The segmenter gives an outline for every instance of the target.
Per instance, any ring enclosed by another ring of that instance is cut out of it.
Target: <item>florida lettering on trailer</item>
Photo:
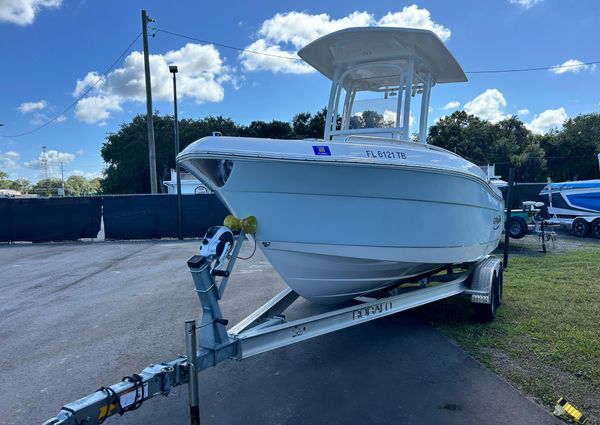
[[[401,159],[403,160],[407,159],[407,155],[401,151],[379,150],[376,151],[372,150],[365,150],[366,156],[368,158],[376,158],[397,159]]]
[[[353,311],[352,314],[353,315],[352,319],[356,320],[371,316],[377,315],[385,312],[391,310],[393,306],[392,302],[388,301],[366,307],[359,308]]]

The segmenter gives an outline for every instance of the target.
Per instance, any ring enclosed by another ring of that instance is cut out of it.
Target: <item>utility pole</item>
[[[48,174],[47,159],[46,146],[42,146],[42,158],[41,160],[44,170],[45,179],[48,179]]]
[[[65,196],[65,191],[64,176],[64,172],[63,163],[61,160],[60,164],[61,168],[61,175],[62,189],[63,193],[62,196]]]
[[[157,178],[156,169],[155,144],[153,122],[153,115],[150,71],[149,60],[148,35],[147,30],[147,23],[154,21],[147,16],[146,10],[141,11],[142,26],[145,74],[146,95],[147,115],[147,128],[148,136],[149,158],[150,179],[151,187],[151,194],[157,194]]]
[[[178,71],[178,67],[173,65],[169,66],[169,70],[173,75],[173,86],[174,108],[174,127],[175,149],[176,176],[177,192],[177,207],[178,239],[183,240],[182,231],[182,220],[181,189],[180,166],[176,158],[180,151],[178,121],[177,97],[176,82],[176,74]]]

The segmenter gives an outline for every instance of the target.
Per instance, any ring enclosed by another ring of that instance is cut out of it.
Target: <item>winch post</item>
[[[246,236],[246,233],[242,230],[239,235],[235,244],[234,248],[227,266],[225,275],[222,279],[219,286],[218,293],[218,299],[221,299],[236,261]]]
[[[196,255],[187,261],[202,308],[202,316],[200,324],[200,347],[210,350],[215,350],[220,346],[229,342],[229,338],[225,326],[228,322],[223,319],[220,307],[218,301],[218,289],[214,278],[211,273],[210,264],[204,256]]]
[[[186,350],[188,370],[188,389],[189,397],[190,419],[191,425],[200,425],[199,394],[198,371],[196,366],[197,358],[197,351],[196,320],[190,320],[185,322],[186,342]]]

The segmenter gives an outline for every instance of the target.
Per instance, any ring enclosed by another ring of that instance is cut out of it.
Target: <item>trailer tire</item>
[[[475,315],[478,321],[483,323],[487,323],[493,321],[496,315],[497,303],[497,294],[498,288],[497,279],[494,275],[492,286],[490,289],[490,304],[475,303],[474,306]]]
[[[521,217],[516,216],[510,218],[508,225],[509,236],[514,239],[521,239],[526,235],[528,231],[528,227],[526,221]]]
[[[599,239],[600,239],[600,218],[597,218],[593,220],[591,224],[591,233],[594,238]]]
[[[572,230],[574,234],[578,237],[587,237],[590,231],[590,226],[588,222],[584,219],[582,218],[577,218],[573,221],[572,226]]]

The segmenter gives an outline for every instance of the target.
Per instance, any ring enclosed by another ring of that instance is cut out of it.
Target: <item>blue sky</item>
[[[552,66],[567,63],[575,66],[533,72],[468,75],[469,83],[436,86],[432,94],[430,121],[461,108],[492,121],[515,113],[538,134],[559,126],[565,118],[600,109],[600,67],[580,64],[600,60],[597,42],[600,38],[600,2],[583,0],[397,1],[267,1],[239,2],[76,0],[9,0],[0,2],[0,37],[2,45],[0,124],[0,168],[13,178],[24,177],[34,181],[41,177],[40,148],[47,145],[50,174],[56,174],[62,161],[66,174],[98,175],[103,166],[99,151],[107,133],[114,132],[138,113],[145,113],[140,38],[104,79],[100,76],[140,33],[140,10],[145,8],[156,21],[152,27],[226,45],[292,56],[299,47],[322,34],[351,25],[396,25],[432,29],[439,35],[466,71]],[[224,115],[244,124],[256,120],[289,120],[300,111],[316,112],[327,103],[329,81],[297,62],[248,54],[159,32],[149,40],[152,57],[154,108],[164,114],[172,114],[171,81],[167,64],[179,65],[178,81],[180,118],[198,118],[208,115]],[[61,112],[94,82],[98,82],[88,95],[62,116],[40,130],[21,137],[14,136],[30,131]]]

